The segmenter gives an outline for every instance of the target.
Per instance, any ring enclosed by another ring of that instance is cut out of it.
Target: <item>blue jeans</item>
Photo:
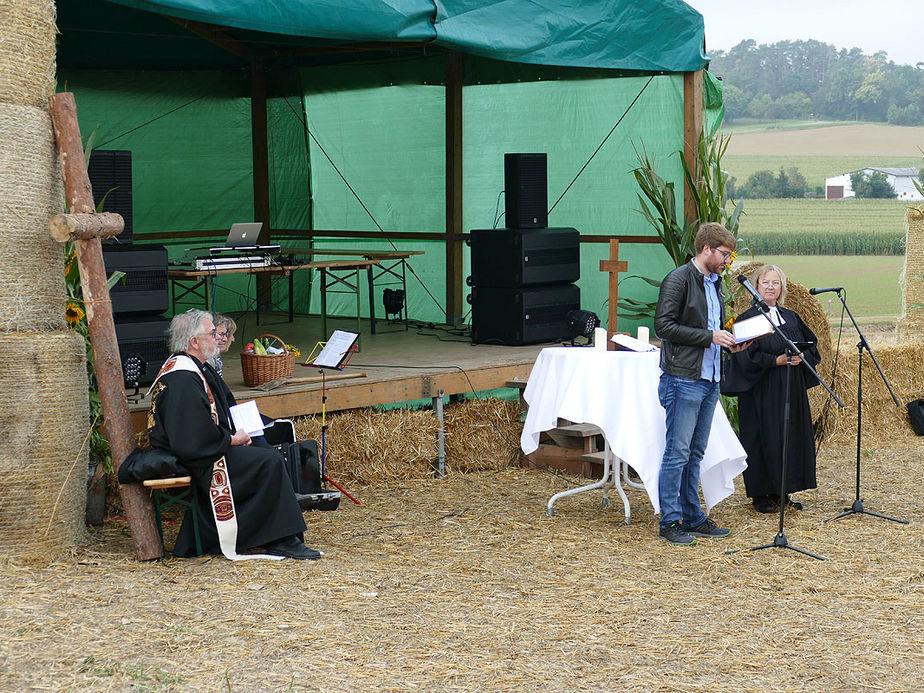
[[[702,510],[698,494],[700,465],[708,442],[713,417],[719,394],[719,384],[708,380],[679,377],[661,373],[658,390],[660,402],[666,413],[666,445],[659,476],[660,527],[663,528],[682,520],[684,527],[691,528],[704,521],[705,515]]]

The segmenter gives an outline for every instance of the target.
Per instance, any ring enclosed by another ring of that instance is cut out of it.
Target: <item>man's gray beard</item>
[[[205,361],[212,361],[215,357],[219,355],[220,351],[219,346],[218,348],[217,343],[211,351],[203,351],[203,356]]]

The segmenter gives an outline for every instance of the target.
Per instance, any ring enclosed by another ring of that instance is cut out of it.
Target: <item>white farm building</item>
[[[885,174],[896,193],[897,199],[906,200],[920,200],[924,198],[914,185],[914,180],[919,176],[919,169],[912,167],[893,168],[885,167],[871,167],[860,170],[866,174],[877,172]],[[850,177],[856,171],[825,179],[825,199],[838,199],[854,197],[856,192],[852,189]]]

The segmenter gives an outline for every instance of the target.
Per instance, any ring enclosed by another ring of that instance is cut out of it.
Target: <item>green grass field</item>
[[[845,287],[848,307],[857,319],[892,321],[900,315],[902,290],[899,280],[904,266],[904,256],[771,256],[767,255],[752,258],[758,261],[777,265],[787,274],[787,278],[806,287]],[[817,296],[832,318],[840,316],[841,304],[836,295],[832,293]],[[748,262],[751,258],[744,256],[738,260]],[[913,277],[911,281],[924,281]]]
[[[904,232],[905,211],[909,203],[895,200],[857,199],[833,200],[811,199],[767,199],[755,200],[743,200],[743,214],[739,226],[739,235],[746,240],[748,232],[758,232],[762,233],[778,231],[801,230],[807,233],[823,231],[836,231],[846,233],[858,231],[881,231]]]

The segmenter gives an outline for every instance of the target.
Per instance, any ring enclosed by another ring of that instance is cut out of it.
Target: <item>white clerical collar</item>
[[[781,314],[776,306],[769,306],[769,312],[770,318],[774,325],[779,326],[785,324],[785,320]]]

